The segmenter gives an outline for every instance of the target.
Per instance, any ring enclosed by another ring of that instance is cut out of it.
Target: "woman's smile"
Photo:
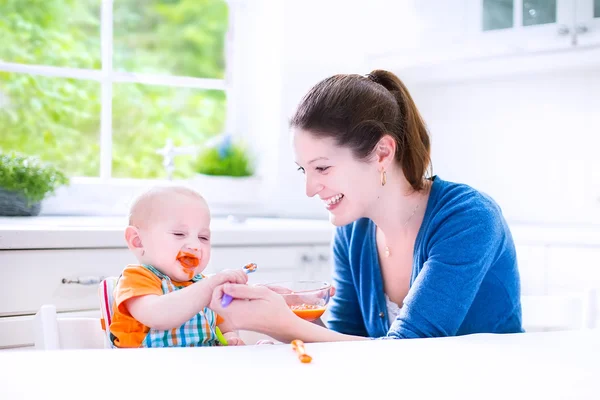
[[[340,202],[344,199],[344,195],[340,193],[330,197],[322,200],[325,204],[326,208],[330,211],[331,211],[339,206]]]

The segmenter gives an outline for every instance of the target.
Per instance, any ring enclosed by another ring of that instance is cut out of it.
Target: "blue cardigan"
[[[388,320],[385,296],[376,245],[376,226],[371,220],[364,218],[337,229],[333,243],[334,264],[333,283],[337,291],[330,303],[330,318],[327,323],[330,329],[347,334],[372,337],[413,338],[451,336],[479,333],[510,333],[523,332],[521,321],[520,282],[515,249],[511,234],[499,208],[490,197],[466,185],[444,181],[435,175],[423,221],[415,242],[410,287],[399,316],[393,321]]]

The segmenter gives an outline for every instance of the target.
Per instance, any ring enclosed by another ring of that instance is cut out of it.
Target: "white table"
[[[0,352],[0,399],[85,399],[100,398],[118,399],[223,398],[227,399],[260,398],[286,399],[291,398],[331,399],[336,398],[385,399],[545,399],[600,399],[600,330],[547,333],[533,333],[513,335],[474,335],[454,338],[307,344],[307,352],[314,357],[312,364],[301,364],[289,345],[271,345],[223,348],[51,351]]]

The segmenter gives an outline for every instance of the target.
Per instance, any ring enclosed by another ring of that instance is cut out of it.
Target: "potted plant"
[[[230,134],[221,137],[215,142],[200,149],[195,160],[195,169],[196,175],[192,180],[194,185],[202,195],[206,197],[208,202],[223,205],[238,205],[258,202],[259,196],[259,178],[255,176],[255,168],[248,147],[240,141],[234,141]]]
[[[69,180],[60,170],[50,164],[41,162],[38,158],[15,153],[8,154],[0,152],[0,216],[33,216],[38,215],[41,209],[41,201],[47,196],[51,194],[60,186],[68,184]]]

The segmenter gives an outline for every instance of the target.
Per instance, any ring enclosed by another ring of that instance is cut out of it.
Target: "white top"
[[[433,339],[386,340],[307,344],[306,348],[313,361],[309,364],[301,364],[289,344],[233,347],[108,350],[0,351],[0,399],[101,399],[114,398],[137,399],[193,398],[248,399],[299,399],[362,398],[375,400],[384,398],[486,400],[505,399],[600,399],[600,362],[600,330],[500,335],[485,334]]]
[[[391,301],[387,294],[385,294],[387,312],[388,314],[388,320],[390,328],[392,326],[391,325],[400,313],[401,309],[401,307],[397,304]]]

